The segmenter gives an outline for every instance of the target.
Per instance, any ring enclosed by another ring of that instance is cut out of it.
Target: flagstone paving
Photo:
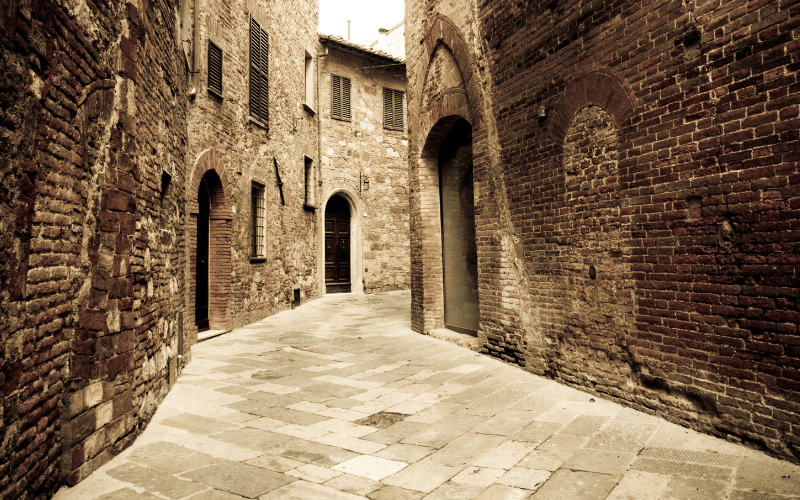
[[[615,500],[763,500],[800,499],[800,467],[580,392],[448,342],[412,332],[409,327],[410,294],[402,291],[376,295],[331,295],[193,346],[192,359],[144,432],[132,446],[75,487],[60,489],[55,500],[139,500],[344,499]]]

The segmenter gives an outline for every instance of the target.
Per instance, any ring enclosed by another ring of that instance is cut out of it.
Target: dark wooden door
[[[350,271],[350,214],[326,213],[325,222],[325,276],[327,293],[351,292]]]
[[[209,329],[209,320],[208,316],[209,304],[209,245],[210,201],[207,186],[203,178],[200,185],[198,197],[199,211],[197,222],[197,243],[196,268],[195,321],[200,332]]]

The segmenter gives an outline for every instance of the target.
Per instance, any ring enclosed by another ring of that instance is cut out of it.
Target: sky
[[[347,40],[347,19],[351,20],[351,32],[350,41],[363,45],[368,46],[378,38],[378,28],[391,29],[404,18],[404,0],[319,0],[320,8],[320,33],[331,35],[338,35]]]

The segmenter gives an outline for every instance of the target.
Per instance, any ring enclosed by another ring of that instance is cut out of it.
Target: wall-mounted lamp
[[[368,191],[369,189],[369,177],[362,174],[359,175],[361,175],[360,180],[361,187],[361,191]]]
[[[543,121],[547,116],[547,108],[543,105],[539,107],[538,113],[538,117],[540,121]]]

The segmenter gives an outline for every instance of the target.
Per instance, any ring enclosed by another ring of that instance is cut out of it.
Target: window
[[[314,185],[313,180],[314,174],[313,165],[313,161],[310,157],[306,156],[304,158],[304,190],[305,196],[304,205],[308,207],[314,207]]]
[[[314,91],[313,87],[314,83],[313,66],[313,59],[309,52],[305,50],[305,98],[304,102],[307,106],[311,107],[314,95]]]
[[[251,216],[252,220],[251,235],[251,257],[265,257],[265,197],[264,199],[265,190],[264,185],[253,182],[251,189]]]
[[[269,38],[267,33],[255,19],[251,15],[250,35],[250,115],[267,124],[269,115],[268,108],[268,88],[269,52]]]
[[[403,99],[404,92],[397,90],[388,88],[384,88],[383,99],[384,99],[383,114],[384,118],[383,121],[385,129],[404,131],[404,126]]]
[[[351,82],[349,78],[344,77],[337,75],[332,75],[332,91],[331,118],[340,120],[351,121],[350,98],[350,92]]]
[[[222,98],[222,75],[223,53],[222,49],[209,38],[208,49],[208,91],[217,96]]]

